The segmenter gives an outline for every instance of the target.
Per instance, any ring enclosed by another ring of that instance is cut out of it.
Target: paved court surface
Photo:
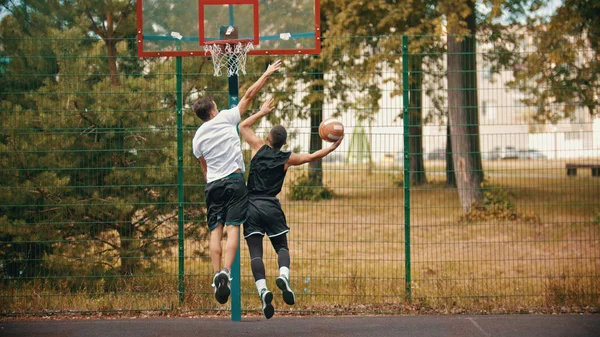
[[[305,336],[327,336],[354,337],[362,336],[385,337],[397,336],[418,337],[441,336],[480,337],[500,336],[559,337],[600,336],[600,315],[500,315],[478,316],[405,316],[341,317],[275,317],[269,320],[257,317],[243,318],[241,322],[233,322],[227,318],[150,318],[43,320],[14,321],[8,320],[0,321],[0,336],[5,337],[21,336],[34,337],[73,337],[80,336],[127,337],[166,336],[183,337],[200,336],[204,337],[247,336],[284,336],[288,337]]]

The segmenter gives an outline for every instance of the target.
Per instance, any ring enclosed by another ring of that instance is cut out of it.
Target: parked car
[[[503,148],[497,147],[493,148],[491,152],[489,154],[488,158],[492,160],[516,159],[520,158],[516,148],[512,146],[507,146],[505,147],[501,147]]]
[[[439,149],[435,149],[427,154],[425,159],[432,160],[445,160],[446,158],[446,149],[444,148],[437,148]]]
[[[518,155],[520,159],[536,160],[543,159],[547,159],[547,156],[541,152],[535,149],[522,149],[518,151]]]

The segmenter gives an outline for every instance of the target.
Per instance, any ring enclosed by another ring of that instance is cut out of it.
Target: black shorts
[[[248,195],[246,185],[242,173],[233,173],[226,177],[209,183],[205,188],[205,194],[207,209],[207,216],[208,226],[211,231],[221,223],[225,225],[239,225],[245,222],[247,217]]]
[[[282,209],[279,201],[276,197],[262,196],[250,196],[248,204],[248,216],[247,220],[244,224],[244,237],[246,238],[252,235],[257,235],[273,237],[289,232],[289,228],[286,221],[285,215]]]

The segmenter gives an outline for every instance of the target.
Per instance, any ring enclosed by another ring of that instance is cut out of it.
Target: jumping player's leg
[[[225,268],[221,269],[222,247],[223,226],[220,222],[211,232],[209,245],[211,261],[214,273],[212,286],[215,288],[215,296],[218,302],[222,304],[226,303],[230,294],[229,283],[229,268]],[[226,255],[227,257],[227,250]]]
[[[225,200],[220,196],[223,195],[224,187],[221,182],[213,182],[208,184],[205,190],[205,194],[207,206],[207,223],[210,231],[209,246],[211,262],[213,268],[214,274],[212,281],[212,285],[215,289],[215,297],[218,302],[222,304],[226,303],[230,294],[229,285],[229,270],[221,269],[222,253],[222,240],[224,228],[223,221],[225,214],[226,207]]]
[[[295,296],[290,286],[289,278],[290,270],[290,266],[291,260],[287,240],[287,236],[284,232],[284,234],[272,237],[270,237],[271,242],[278,256],[278,263],[280,271],[280,276],[276,280],[276,284],[282,291],[282,295],[284,300],[286,304],[293,305],[295,302]]]
[[[230,285],[231,278],[229,273],[234,262],[239,244],[239,227],[246,220],[247,204],[247,191],[242,174],[233,174],[219,181],[219,184],[223,187],[219,196],[222,200],[224,213],[222,213],[221,217],[227,232],[227,238],[224,251],[224,268],[215,275],[213,282],[216,286],[216,291],[215,295],[219,303],[226,303],[231,292]]]
[[[225,247],[224,266],[228,271],[231,270],[239,245],[239,234],[240,228],[239,226],[229,225],[226,229],[227,233],[227,237]]]
[[[264,264],[263,259],[263,249],[262,242],[263,236],[258,234],[256,235],[252,235],[246,238],[246,240],[249,250],[251,261],[251,267],[252,271],[255,281],[264,280],[266,277],[266,273]]]
[[[221,269],[222,248],[223,226],[220,222],[210,233],[210,239],[209,246],[211,262],[213,268],[214,274],[218,273]]]
[[[273,294],[268,289],[266,285],[266,273],[264,263],[262,258],[263,256],[263,247],[262,242],[263,236],[259,234],[247,236],[246,241],[249,249],[251,261],[251,267],[258,293],[261,299],[263,312],[266,318],[268,319],[272,317],[274,313],[274,308],[272,305]]]

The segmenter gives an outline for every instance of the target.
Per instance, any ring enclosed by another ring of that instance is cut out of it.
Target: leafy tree
[[[23,39],[30,38],[44,38],[48,26],[37,20],[39,13],[34,12],[28,15],[33,19],[26,20],[20,10],[15,13],[7,16],[0,22],[0,32],[1,40],[0,57],[4,57],[6,64],[0,75],[0,85],[3,89],[0,93],[0,99],[17,102],[22,106],[28,107],[30,102],[24,102],[24,93],[30,90],[35,90],[43,85],[45,77],[38,74],[52,75],[57,73],[58,68],[55,57],[51,48],[51,44],[48,40],[40,39],[34,41],[24,42]],[[42,54],[47,57],[41,58],[33,57],[38,54]],[[30,24],[31,20],[36,24]]]
[[[474,204],[483,201],[483,194],[481,188],[483,177],[479,139],[479,130],[477,90],[476,39],[476,19],[475,2],[471,0],[455,1],[444,3],[441,8],[446,14],[448,29],[447,51],[448,105],[449,126],[452,139],[451,143],[453,160],[459,197],[464,212],[468,212]]]
[[[24,39],[42,37],[50,24],[42,13],[25,11],[25,6],[8,6],[9,1],[3,1],[2,6],[10,12],[0,23],[0,55],[7,62],[0,76],[0,117],[3,121],[0,136],[0,168],[4,174],[0,182],[0,202],[1,208],[0,215],[0,259],[2,263],[1,271],[5,280],[45,276],[48,272],[43,258],[54,251],[52,243],[60,236],[40,222],[46,217],[56,217],[61,214],[56,208],[44,206],[48,204],[55,205],[60,198],[46,186],[62,186],[67,182],[55,173],[29,168],[30,163],[36,161],[47,162],[56,156],[39,150],[39,146],[58,146],[57,142],[39,137],[42,119],[38,116],[32,116],[26,112],[35,105],[36,99],[26,94],[43,86],[47,77],[57,75],[58,66],[49,41],[40,39],[34,41]],[[45,54],[46,58],[36,58],[39,53]]]
[[[408,67],[409,74],[409,97],[408,104],[410,171],[410,181],[412,185],[421,185],[427,183],[426,170],[423,159],[423,125],[443,118],[444,114],[443,103],[444,98],[442,94],[444,88],[442,84],[444,73],[442,69],[443,44],[439,34],[440,30],[440,15],[433,1],[422,1],[411,4],[397,1],[387,1],[389,9],[385,18],[379,25],[382,29],[382,33],[389,32],[401,32],[409,37],[408,54],[408,64],[405,65],[393,59],[388,61],[389,66],[395,69],[397,74],[401,73],[404,67]],[[393,38],[384,45],[390,54],[402,56],[401,37],[395,33]],[[397,85],[392,94],[401,95],[403,90],[401,75],[391,80]],[[424,112],[422,104],[424,94],[428,96],[433,103],[433,107]]]
[[[75,15],[81,19],[80,24],[86,27],[102,39],[105,45],[107,53],[107,59],[111,83],[114,85],[119,83],[117,64],[117,44],[127,38],[135,37],[135,31],[136,13],[134,0],[121,1],[117,0],[75,0],[73,4],[73,8]]]
[[[283,89],[275,94],[275,98],[279,103],[279,108],[281,112],[281,118],[291,120],[297,118],[310,118],[311,131],[309,145],[309,152],[315,152],[322,148],[322,141],[318,134],[318,128],[323,119],[323,107],[327,99],[327,93],[331,86],[325,77],[331,65],[323,59],[321,55],[300,55],[285,59],[285,78],[277,79],[271,82],[273,86],[280,82]],[[312,4],[315,0],[300,0],[301,4],[297,4],[294,11],[287,10],[288,2],[268,0],[260,3],[268,2],[274,13],[278,13],[278,17],[264,19],[268,22],[284,21],[291,31],[300,32],[307,30],[306,23],[296,18],[300,17],[311,17],[312,13]],[[323,187],[322,172],[322,160],[309,163],[309,174],[307,182],[313,187]],[[326,2],[321,2],[321,35],[328,29],[328,19],[324,11],[330,5]],[[298,92],[307,94],[302,96],[300,105],[296,100]],[[305,11],[302,13],[298,12],[301,7]],[[319,191],[319,188],[313,188],[312,191]],[[273,8],[275,6],[281,7],[281,9]]]
[[[394,1],[367,2],[349,0],[340,2],[335,0],[332,12],[331,25],[327,35],[333,38],[325,40],[328,50],[333,50],[331,58],[335,58],[337,78],[355,77],[353,85],[358,85],[359,90],[374,93],[365,101],[370,115],[378,112],[378,100],[381,95],[380,89],[375,83],[382,80],[394,82],[395,87],[391,95],[403,95],[402,73],[405,66],[402,62],[402,43],[401,34],[409,34],[409,67],[410,75],[408,108],[409,106],[409,126],[410,180],[412,185],[419,185],[427,182],[423,160],[422,127],[425,123],[440,119],[445,115],[443,110],[442,79],[443,74],[442,67],[443,45],[439,37],[441,16],[437,10],[433,1],[408,2]],[[434,103],[434,107],[425,113],[422,109],[423,94],[429,96]],[[389,77],[385,74],[384,67],[391,68],[396,76]],[[348,34],[352,36],[353,43],[348,43]],[[334,38],[337,36],[346,36],[346,39]],[[347,58],[339,55],[355,55]],[[426,86],[432,89],[423,90]]]
[[[531,38],[526,40],[525,52],[520,44],[515,44],[514,48],[522,53],[509,54],[513,57],[505,62],[513,71],[515,79],[509,84],[524,93],[525,97],[522,101],[527,105],[537,108],[533,119],[538,122],[548,122],[555,123],[564,118],[572,118],[578,106],[585,107],[591,116],[598,115],[598,87],[600,83],[600,73],[598,69],[600,62],[600,2],[591,0],[565,0],[549,19],[537,18],[527,28]]]
[[[78,0],[60,1],[56,0],[48,1],[37,0],[18,2],[3,0],[3,5],[21,25],[23,32],[27,35],[31,35],[37,32],[38,36],[46,34],[48,28],[54,28],[60,31],[79,26],[103,40],[106,48],[108,73],[113,84],[118,84],[119,80],[118,74],[116,45],[121,41],[135,36],[135,28],[136,16],[134,0],[121,1],[117,0]]]
[[[87,30],[78,25],[68,29],[49,28],[45,34],[53,71],[18,82],[18,72],[26,66],[20,61],[37,58],[41,51],[35,49],[37,40],[2,39],[2,49],[12,60],[2,80],[11,87],[3,87],[1,95],[12,99],[2,101],[1,117],[4,121],[0,138],[2,171],[9,174],[1,183],[0,198],[2,202],[2,242],[9,242],[0,252],[5,274],[34,276],[42,275],[47,267],[76,269],[83,273],[112,272],[131,274],[153,267],[161,259],[148,259],[172,254],[171,246],[176,245],[177,230],[173,220],[176,216],[176,171],[174,92],[169,90],[157,92],[156,88],[175,88],[175,76],[164,77],[164,67],[175,67],[169,59],[146,63],[148,76],[130,76],[122,79],[118,88],[106,74],[105,41],[86,38]],[[200,226],[187,224],[186,235],[201,238]],[[127,42],[115,44],[117,55],[125,55],[131,51]],[[60,259],[46,259],[47,254],[59,254],[71,257],[68,264],[59,264]],[[202,193],[186,193],[187,201],[202,202]],[[14,33],[21,32],[8,16],[1,24],[14,29]],[[202,219],[202,210],[190,208],[187,215]]]

